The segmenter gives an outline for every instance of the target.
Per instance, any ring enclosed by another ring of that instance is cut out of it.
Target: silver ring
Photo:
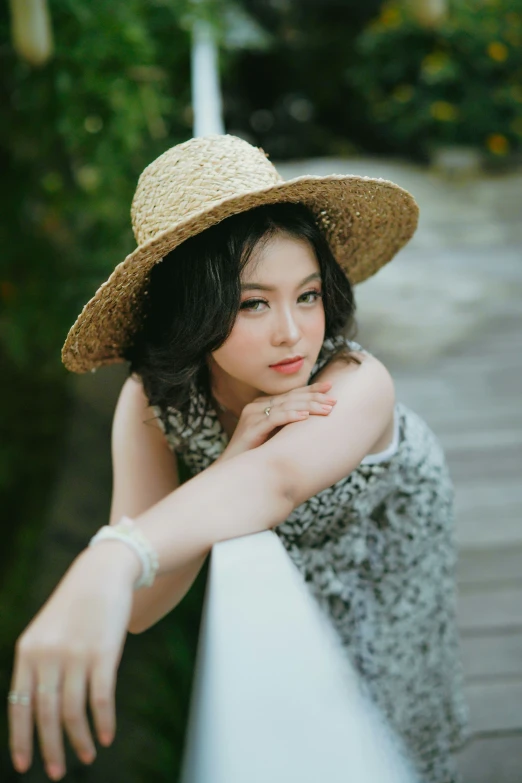
[[[269,406],[264,409],[264,413],[268,416],[270,415],[271,407]]]
[[[14,691],[10,691],[8,695],[8,702],[11,704],[19,704],[23,706],[29,706],[31,702],[31,694],[20,694]]]

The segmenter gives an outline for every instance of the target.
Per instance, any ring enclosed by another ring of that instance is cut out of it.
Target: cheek
[[[318,340],[321,344],[324,338],[325,326],[325,316],[324,309],[322,306],[315,309],[311,317],[307,321],[306,325],[307,327],[307,333],[310,339]]]
[[[224,370],[229,372],[239,368],[245,368],[250,363],[255,364],[256,357],[259,358],[259,350],[263,342],[263,336],[245,320],[238,319],[235,324],[230,335],[225,344],[214,353],[214,357]],[[231,374],[237,374],[233,372]]]

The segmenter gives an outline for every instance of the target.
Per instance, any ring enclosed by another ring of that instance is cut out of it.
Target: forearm
[[[141,529],[159,555],[159,575],[171,573],[206,555],[216,542],[265,530],[283,522],[293,509],[292,502],[286,491],[282,465],[267,459],[262,447],[213,466],[184,484],[145,512],[135,518],[136,525]]]
[[[187,593],[197,577],[207,556],[202,556],[170,573],[161,574],[151,587],[138,590],[134,593],[132,612],[128,627],[129,632],[137,634],[147,630],[158,622],[178,605]]]

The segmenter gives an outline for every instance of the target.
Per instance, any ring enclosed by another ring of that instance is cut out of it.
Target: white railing
[[[415,777],[384,720],[361,690],[359,679],[341,647],[331,624],[326,620],[276,534],[270,531],[217,544],[212,551],[201,629],[181,783],[348,783],[415,783]],[[202,20],[193,27],[192,69],[193,136],[224,133],[218,73],[218,52],[211,26]]]
[[[413,783],[416,779],[389,728],[369,699],[361,691],[359,678],[343,650],[334,631],[274,532],[269,531],[220,543],[212,551],[201,629],[181,783],[318,783]]]

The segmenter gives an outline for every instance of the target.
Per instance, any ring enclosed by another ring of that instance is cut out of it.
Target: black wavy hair
[[[322,279],[325,316],[325,339],[343,333],[351,337],[355,329],[355,307],[352,286],[336,260],[311,211],[302,204],[280,203],[266,205],[234,215],[182,243],[152,268],[143,302],[142,325],[124,355],[130,362],[130,373],[140,377],[150,405],[157,405],[163,410],[171,406],[185,416],[189,409],[191,390],[193,383],[210,400],[211,394],[208,355],[219,348],[230,335],[240,306],[241,274],[257,244],[281,233],[310,243],[318,260]],[[346,359],[351,361],[348,352],[344,352]]]

